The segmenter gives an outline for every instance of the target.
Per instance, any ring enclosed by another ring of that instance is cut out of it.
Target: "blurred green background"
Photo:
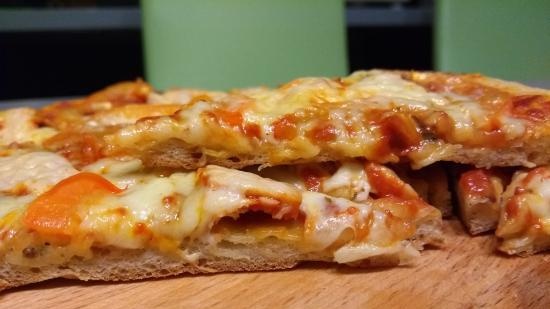
[[[437,0],[436,4],[434,30],[435,68],[441,70],[467,72],[480,72],[489,75],[507,79],[531,82],[550,80],[550,0]]]
[[[180,85],[217,89],[223,89],[261,84],[276,85],[300,76],[316,76],[321,75],[336,76],[348,73],[345,41],[344,3],[339,0],[229,0],[225,1],[211,0],[178,0],[148,1],[141,1],[145,55],[145,71],[148,80],[160,89]]]

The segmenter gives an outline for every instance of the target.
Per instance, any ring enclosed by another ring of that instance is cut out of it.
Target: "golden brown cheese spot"
[[[210,112],[206,113],[210,115],[221,125],[226,125],[232,127],[239,127],[242,125],[243,121],[242,113],[239,111],[233,111],[222,109],[217,108]]]
[[[27,195],[31,193],[29,189],[24,183],[20,183],[15,186],[8,191],[1,191],[0,193],[4,194],[2,195],[13,196],[23,196]]]
[[[152,89],[148,84],[141,80],[131,82],[130,81],[117,83],[92,94],[85,99],[86,103],[106,101],[114,104],[115,106],[122,105],[129,103],[143,103],[147,102],[148,97]]]
[[[58,153],[68,159],[71,163],[77,167],[81,167],[92,163],[104,157],[104,142],[101,138],[94,134],[88,133],[69,131],[65,131],[56,135],[45,141],[43,145],[47,149]]]
[[[133,82],[124,82],[118,83],[96,92],[85,98],[69,101],[63,101],[44,107],[38,111],[36,118],[37,124],[47,125],[59,129],[78,128],[82,126],[84,121],[84,116],[94,115],[99,112],[109,110],[114,107],[130,104],[141,104],[146,103],[149,95],[152,90],[150,86],[141,80]]]
[[[494,201],[496,195],[490,179],[490,175],[488,170],[481,169],[477,169],[463,173],[460,177],[459,184],[461,191],[467,194],[471,197],[478,197],[487,198]]]

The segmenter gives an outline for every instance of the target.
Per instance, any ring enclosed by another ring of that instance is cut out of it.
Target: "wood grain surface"
[[[550,255],[541,254],[527,258],[509,257],[495,253],[496,240],[490,235],[471,238],[465,234],[457,220],[446,222],[448,245],[445,249],[424,251],[418,265],[408,267],[363,270],[324,264],[306,264],[289,271],[250,273],[233,273],[197,276],[184,276],[159,280],[119,283],[86,283],[69,280],[53,280],[7,291],[0,294],[0,308],[57,308],[61,309],[78,308],[222,308],[485,308],[550,308]]]

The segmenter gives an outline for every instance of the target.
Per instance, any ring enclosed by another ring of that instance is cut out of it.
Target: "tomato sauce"
[[[273,122],[272,127],[273,125],[273,130],[274,138],[278,140],[290,140],[294,139],[297,135],[297,124],[296,126],[297,118],[293,115],[288,114]]]
[[[489,171],[481,169],[478,169],[470,171],[464,173],[460,176],[459,185],[462,191],[471,196],[495,198],[495,193],[493,188],[491,184]]]

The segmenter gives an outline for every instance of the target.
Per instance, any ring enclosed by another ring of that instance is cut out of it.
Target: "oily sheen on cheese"
[[[6,260],[16,265],[44,265],[60,263],[76,255],[86,258],[93,257],[92,247],[113,247],[131,249],[149,248],[187,259],[189,254],[181,249],[185,242],[193,239],[214,245],[217,238],[210,231],[219,220],[225,217],[237,219],[243,212],[260,211],[268,214],[275,220],[294,222],[302,225],[297,235],[302,235],[294,242],[304,252],[331,252],[334,261],[342,263],[355,262],[374,256],[392,253],[400,254],[402,262],[407,262],[419,254],[409,240],[414,234],[416,224],[432,220],[440,220],[440,213],[434,208],[420,201],[402,201],[408,206],[398,205],[391,199],[365,200],[360,203],[315,192],[303,191],[292,185],[271,180],[251,173],[213,166],[186,173],[176,172],[164,177],[144,172],[140,161],[131,158],[105,159],[86,167],[85,171],[101,175],[119,187],[122,192],[94,194],[76,199],[75,211],[79,222],[77,228],[71,231],[70,240],[60,240],[50,235],[33,232],[19,218],[27,216],[28,206],[47,187],[54,190],[73,177],[83,177],[79,172],[69,168],[64,158],[51,153],[31,152],[10,156],[0,162],[11,162],[24,160],[30,166],[36,166],[30,176],[47,175],[46,170],[50,172],[47,184],[43,186],[28,185],[28,198],[12,200],[8,210],[0,220],[0,234],[3,238],[0,249]],[[62,241],[62,256],[55,250],[44,250],[40,260],[24,256],[25,248],[41,247],[44,240],[53,243]],[[3,178],[8,179],[16,174],[15,170],[0,166]],[[51,164],[39,167],[35,164],[43,161],[46,155]],[[404,224],[411,227],[407,230],[393,228],[395,224]],[[64,181],[59,183],[61,173],[66,173]],[[30,182],[22,175],[19,179],[24,183]],[[49,171],[48,166],[57,170]],[[6,194],[1,198],[11,198]],[[388,211],[394,214],[388,217]]]
[[[36,142],[47,149],[65,155],[75,166],[82,167],[104,157],[134,156],[141,159],[146,166],[193,169],[210,164],[239,168],[252,165],[274,165],[344,160],[362,158],[382,164],[404,162],[418,168],[443,160],[476,165],[481,167],[522,165],[528,167],[550,163],[545,155],[550,144],[550,126],[546,120],[550,113],[550,95],[548,91],[493,79],[475,74],[457,74],[373,70],[356,72],[344,78],[300,78],[275,88],[259,87],[233,90],[226,92],[186,89],[156,93],[142,82],[117,84],[82,99],[54,104],[38,110],[32,125],[61,131],[52,137]]]
[[[172,115],[139,121],[105,137],[108,153],[142,153],[151,150],[162,153],[165,142],[179,141],[178,147],[205,162],[222,162],[229,159],[229,166],[256,164],[274,165],[312,160],[323,161],[326,157],[336,160],[359,157],[381,163],[409,161],[417,168],[452,157],[454,152],[461,149],[497,149],[519,147],[526,141],[548,135],[550,127],[540,120],[523,114],[550,114],[548,107],[550,96],[543,90],[524,87],[512,87],[517,94],[510,94],[507,89],[493,88],[477,75],[451,76],[435,73],[409,73],[373,70],[358,72],[341,79],[315,78],[297,79],[275,89],[257,88],[234,90],[225,94],[217,92],[210,97],[207,92],[190,92],[184,89],[179,97],[176,90],[154,98],[154,104],[178,103],[182,105],[180,110]],[[185,167],[197,166],[197,160],[190,163],[153,160],[153,165],[181,165]],[[531,166],[531,162],[521,159],[520,164]]]

